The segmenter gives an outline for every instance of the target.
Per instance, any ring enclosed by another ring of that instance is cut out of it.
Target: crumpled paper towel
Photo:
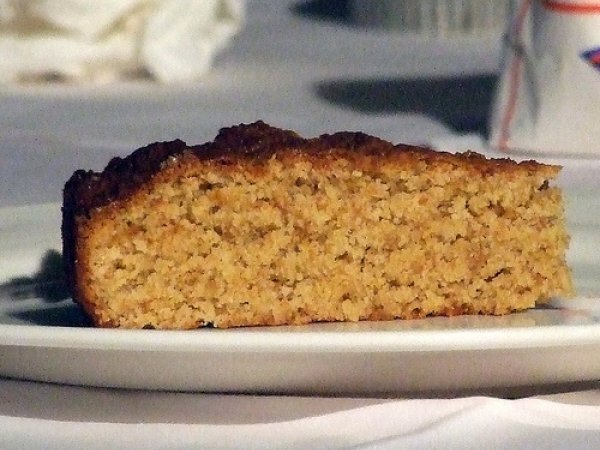
[[[225,47],[235,33],[241,28],[244,15],[244,4],[242,0],[0,0],[0,83],[42,81],[53,79],[77,81],[108,82],[116,79],[149,76],[161,82],[173,82],[195,79],[207,72],[216,53]]]
[[[593,157],[600,156],[600,128],[598,124],[600,117],[600,0],[518,0],[507,35],[505,58],[497,97],[495,101],[490,129],[490,145],[506,152],[519,151],[527,153]]]

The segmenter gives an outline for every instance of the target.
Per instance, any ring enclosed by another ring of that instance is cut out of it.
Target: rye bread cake
[[[550,184],[561,168],[537,163],[487,159],[475,153],[452,154],[391,143],[364,134],[343,132],[311,139],[258,122],[221,130],[214,142],[191,147],[180,141],[153,144],[110,162],[103,172],[77,171],[65,185],[62,228],[65,266],[74,299],[99,327],[178,329],[291,324],[331,321],[388,320],[471,314],[499,315],[530,308],[555,296],[572,295],[572,282],[565,258],[568,241],[560,190]]]

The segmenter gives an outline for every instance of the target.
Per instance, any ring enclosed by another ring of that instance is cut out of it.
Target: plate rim
[[[332,352],[337,353],[391,352],[400,353],[505,350],[592,346],[600,346],[600,323],[577,325],[561,325],[433,330],[317,330],[311,325],[296,327],[290,332],[288,327],[269,329],[249,328],[245,329],[163,330],[136,330],[9,324],[0,325],[0,346],[62,348],[69,349],[144,352],[148,351],[197,353],[216,352],[239,353],[299,352],[310,353]]]

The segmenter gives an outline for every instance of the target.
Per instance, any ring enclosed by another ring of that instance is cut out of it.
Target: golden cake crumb
[[[518,164],[509,160],[490,160],[473,153],[453,155],[415,147],[398,146],[358,133],[341,133],[309,139],[259,123],[223,129],[214,142],[192,148],[179,141],[156,144],[137,151],[128,158],[113,160],[103,173],[77,171],[65,187],[63,234],[65,261],[74,296],[98,327],[189,329],[210,325],[221,328],[238,326],[304,324],[311,322],[408,319],[442,315],[477,314],[499,315],[530,308],[555,296],[570,296],[573,290],[565,255],[568,244],[560,190],[550,184],[561,168],[528,161]]]

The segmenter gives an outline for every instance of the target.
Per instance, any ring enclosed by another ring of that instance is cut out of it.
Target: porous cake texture
[[[359,133],[342,132],[310,139],[259,122],[223,129],[212,143],[189,147],[181,141],[153,144],[122,159],[114,158],[102,173],[77,171],[65,185],[62,228],[66,269],[74,297],[98,327],[179,329],[291,324],[305,324],[309,322],[409,319],[443,315],[478,314],[499,315],[530,308],[555,296],[572,295],[572,284],[565,258],[568,241],[560,190],[550,184],[561,168],[529,161],[489,160],[475,153],[451,154],[391,143]]]

